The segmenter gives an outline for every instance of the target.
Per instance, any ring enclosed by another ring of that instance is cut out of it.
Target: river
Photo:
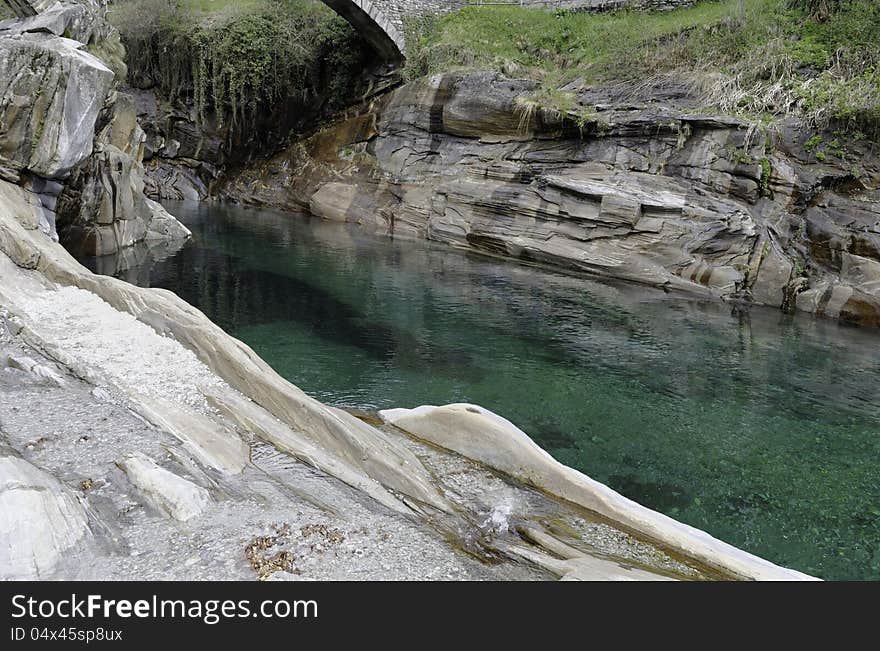
[[[846,327],[833,322],[694,300],[636,286],[605,283],[477,256],[421,241],[393,241],[347,226],[322,222],[302,216],[217,204],[169,204],[169,209],[193,230],[195,238],[176,253],[137,251],[141,263],[123,271],[117,259],[84,260],[91,268],[140,284],[171,289],[256,350],[278,372],[320,400],[335,405],[368,410],[457,402],[475,402],[515,422],[554,456],[640,502],[777,563],[830,579],[880,579],[880,333]]]

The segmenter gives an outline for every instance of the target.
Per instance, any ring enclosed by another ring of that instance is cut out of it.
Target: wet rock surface
[[[13,481],[25,467],[51,506],[54,535],[47,550],[30,538],[44,532],[32,509],[3,509],[4,515],[31,514],[15,533],[16,549],[27,549],[26,571],[13,572],[12,562],[0,564],[4,578],[127,579],[433,579],[437,580],[542,579],[552,576],[526,562],[513,562],[486,551],[492,542],[477,545],[487,557],[481,563],[467,547],[476,541],[517,539],[512,523],[534,516],[560,518],[566,511],[540,495],[524,493],[473,464],[410,442],[414,454],[451,481],[455,502],[475,510],[475,520],[439,535],[433,527],[375,506],[369,498],[269,445],[253,442],[253,462],[240,477],[225,477],[200,464],[170,435],[150,425],[136,415],[137,406],[113,387],[93,388],[7,333],[0,344],[7,357],[25,357],[63,374],[64,386],[8,366],[0,375],[0,420],[16,469],[1,463],[3,481]],[[661,566],[673,576],[698,576],[687,566],[649,559],[624,550],[640,543],[619,532],[624,541],[611,547],[590,533],[592,527],[613,528],[573,518],[571,528],[583,523],[584,538],[640,567]],[[443,540],[462,535],[459,549]],[[502,517],[491,517],[500,499]]]
[[[274,577],[293,579],[463,579],[544,578],[543,574],[528,567],[489,567],[456,551],[422,525],[375,508],[351,490],[266,446],[257,446],[254,464],[239,478],[227,482],[200,468],[172,437],[139,419],[126,397],[111,388],[93,389],[66,373],[63,388],[31,374],[5,367],[0,373],[0,419],[7,447],[0,448],[0,480],[3,484],[1,513],[5,523],[0,548],[0,576],[6,578],[129,580],[158,579],[256,579],[261,575],[253,570],[245,551],[252,540],[272,532],[275,524],[283,522],[307,532],[294,547],[296,574]],[[63,371],[15,338],[6,335],[0,343],[2,350],[36,360]],[[324,530],[342,532],[337,544],[335,535],[321,535]],[[24,497],[38,500],[21,508]],[[270,579],[281,567],[262,576]]]
[[[718,540],[701,531],[643,507],[577,471],[563,465],[538,446],[529,436],[507,420],[476,405],[458,404],[439,407],[425,406],[414,409],[396,409],[379,412],[385,421],[428,442],[459,453],[548,493],[566,500],[648,536],[655,541],[681,551],[707,565],[744,578],[771,580],[794,580],[810,578],[798,572],[781,568]],[[523,535],[569,562],[542,562],[542,557],[525,554],[527,558],[565,577],[582,577],[590,573],[604,575],[608,570],[593,558],[584,562],[578,561],[584,554],[554,538],[542,530],[525,525]],[[646,578],[637,572],[630,578],[637,580]]]

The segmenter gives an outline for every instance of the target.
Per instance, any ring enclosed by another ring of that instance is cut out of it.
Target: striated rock
[[[325,219],[355,223],[388,236],[423,238],[493,255],[728,300],[750,302],[784,310],[809,309],[819,315],[844,314],[858,324],[877,322],[867,265],[841,279],[842,252],[879,261],[880,243],[880,159],[863,145],[850,143],[865,173],[857,180],[847,161],[818,163],[804,160],[803,146],[792,142],[804,130],[782,123],[776,131],[759,129],[744,119],[702,111],[692,90],[672,84],[641,90],[571,85],[573,110],[563,115],[541,108],[535,82],[478,72],[443,74],[409,83],[272,158],[225,180],[221,195],[254,204],[304,208]],[[844,310],[824,309],[815,295],[830,282],[846,284],[864,295]]]
[[[246,345],[230,336],[200,312],[170,292],[137,287],[113,278],[94,275],[79,264],[61,246],[35,231],[26,230],[16,217],[18,207],[13,205],[7,213],[0,209],[0,249],[18,266],[29,265],[50,281],[90,291],[118,310],[131,314],[160,334],[173,337],[197,356],[204,364],[232,387],[251,399],[295,432],[302,432],[314,445],[333,452],[341,460],[392,490],[398,491],[414,502],[449,513],[454,509],[433,482],[430,472],[405,445],[344,411],[327,407],[281,377]],[[233,432],[220,428],[205,416],[161,400],[139,395],[132,398],[142,406],[142,417],[175,436],[204,464],[225,473],[237,474],[248,462],[248,446]]]
[[[10,251],[14,251],[14,257],[24,268],[34,268],[38,262],[39,254],[34,250],[29,248],[10,231],[7,225],[12,224],[18,224],[27,231],[38,231],[57,242],[57,237],[54,227],[54,215],[49,215],[43,206],[38,195],[28,191],[21,187],[4,181],[0,182],[0,240]]]
[[[55,567],[64,554],[89,533],[87,516],[80,502],[52,476],[15,455],[9,448],[0,445],[0,577],[4,580],[30,580],[39,579]]]
[[[279,421],[257,404],[233,392],[205,391],[206,395],[213,406],[240,426],[277,448],[367,494],[383,505],[393,510],[404,513],[412,512],[409,508],[383,488],[381,482],[390,484],[395,482],[387,477],[374,478],[360,471],[357,466],[347,463],[339,458],[332,450],[317,446],[305,434],[296,432]]]
[[[758,248],[756,255],[760,256],[754,276],[750,285],[751,298],[755,303],[775,307],[783,305],[786,299],[786,293],[790,284],[794,266],[776,243],[766,239]]]
[[[125,79],[124,53],[117,33],[104,18],[101,4],[87,0],[49,3],[40,7],[40,13],[25,19],[4,22],[0,31],[0,177],[29,189],[39,201],[42,211],[40,228],[54,237],[58,232],[69,247],[84,255],[100,255],[117,252],[149,237],[186,238],[190,233],[172,223],[172,217],[145,198],[142,161],[144,133],[138,124],[134,99],[113,89],[116,81]]]
[[[62,240],[69,249],[81,255],[98,256],[112,254],[148,239],[186,240],[192,234],[158,204],[144,196],[144,170],[142,164],[144,133],[138,123],[133,97],[123,93],[114,93],[107,108],[102,113],[102,123],[95,137],[95,154],[75,169],[58,201],[59,230]]]
[[[240,474],[250,459],[250,447],[234,432],[222,427],[207,417],[184,407],[156,397],[137,396],[132,397],[141,408],[142,416],[155,426],[161,428],[179,439],[187,450],[204,465],[226,474]]]
[[[4,131],[0,143],[0,165],[19,173],[25,170],[48,179],[63,179],[92,152],[95,125],[114,78],[113,73],[96,57],[82,50],[82,45],[75,41],[42,33],[25,33],[0,37],[0,113],[3,117]]]
[[[42,381],[58,387],[63,387],[67,384],[64,379],[57,371],[45,364],[41,364],[26,356],[16,353],[9,353],[5,354],[0,354],[0,367],[6,367],[19,370],[29,374]]]
[[[454,519],[461,506],[451,504],[441,491],[442,486],[406,443],[344,412],[321,404],[281,378],[248,347],[229,336],[199,312],[170,292],[132,286],[113,278],[96,276],[79,265],[61,246],[35,228],[25,228],[28,205],[23,189],[0,214],[0,263],[5,281],[0,294],[13,296],[12,305],[46,281],[93,292],[115,308],[132,315],[161,335],[174,337],[243,396],[239,401],[234,394],[219,393],[215,405],[243,428],[360,489],[395,511],[406,513],[400,504],[436,517],[441,524],[447,518],[424,507],[439,509]],[[668,548],[740,576],[801,578],[735,550],[731,551],[714,539],[640,507],[572,470],[563,468],[512,425],[473,406],[462,420],[459,414],[430,423],[429,433],[421,432],[418,417],[413,421],[404,417],[391,419],[422,438],[464,453],[545,491],[596,510]],[[131,395],[145,419],[185,442],[177,451],[187,450],[203,465],[231,475],[248,463],[246,443],[216,420],[166,401]],[[616,569],[587,555],[574,554],[557,560],[540,552],[530,560],[565,578],[635,578],[640,572]],[[525,559],[532,550],[515,544],[506,550]],[[545,540],[537,545],[558,556],[560,545]],[[200,475],[194,465],[185,467],[206,481],[211,481],[211,473]],[[153,477],[141,482],[159,493]],[[28,321],[24,326],[38,333],[38,325]],[[13,268],[27,263],[32,271]],[[503,540],[495,549],[505,550]]]
[[[159,466],[151,459],[142,454],[136,453],[127,455],[117,464],[148,503],[156,510],[176,520],[186,522],[199,515],[207,508],[211,501],[208,491],[177,475]]]
[[[167,242],[181,242],[188,239],[192,236],[192,232],[175,218],[160,204],[147,198],[146,205],[151,215],[147,227],[147,231],[143,240],[150,242],[158,241]]]
[[[379,412],[384,420],[428,442],[454,451],[503,472],[525,483],[584,507],[648,538],[709,566],[749,579],[772,580],[809,579],[807,575],[780,567],[718,540],[706,533],[642,506],[583,474],[556,461],[515,425],[493,413],[474,405],[459,404],[442,407],[425,406],[410,410],[404,408]]]
[[[553,556],[518,545],[502,545],[501,549],[507,553],[523,558],[559,576],[563,581],[669,581],[674,579],[642,568],[623,564],[619,561],[587,554],[569,546],[544,531],[532,526],[520,527],[519,532],[524,538],[554,554]]]
[[[158,200],[163,199],[193,201],[201,201],[207,199],[209,195],[208,184],[214,172],[205,172],[205,164],[193,161],[192,165],[186,163],[190,161],[172,161],[154,158],[145,164],[145,192],[150,198]]]
[[[28,15],[25,21],[12,22],[0,28],[0,36],[4,31],[12,34],[19,33],[46,33],[88,44],[109,38],[115,30],[100,16],[100,6],[98,0],[41,0],[29,2],[38,12]]]

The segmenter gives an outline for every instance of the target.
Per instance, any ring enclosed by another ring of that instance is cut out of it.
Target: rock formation
[[[484,506],[462,494],[461,478],[452,461],[432,462],[428,450],[418,453],[400,435],[374,427],[346,412],[323,405],[277,375],[262,359],[179,298],[166,291],[141,288],[85,270],[58,244],[36,227],[38,211],[26,190],[0,180],[0,188],[11,200],[0,205],[0,303],[17,313],[20,331],[79,377],[123,393],[130,410],[154,427],[149,436],[160,439],[176,464],[186,469],[189,480],[166,468],[173,478],[142,459],[133,461],[125,448],[114,454],[138,494],[158,513],[181,519],[209,517],[212,508],[197,487],[220,494],[233,490],[252,498],[262,498],[258,489],[268,469],[250,455],[255,446],[241,435],[252,436],[272,446],[277,454],[302,461],[325,475],[340,480],[397,517],[424,518],[456,538],[473,529]],[[449,423],[429,418],[429,432],[405,413],[388,415],[393,422],[417,435],[501,470],[515,481],[526,479],[565,500],[579,501],[644,538],[653,556],[669,548],[695,565],[677,564],[671,578],[698,576],[801,579],[805,576],[767,563],[629,502],[571,470],[560,466],[513,427],[498,428],[498,417]],[[479,552],[524,560],[564,578],[663,578],[671,575],[658,567],[604,562],[589,550],[573,550],[577,540],[564,541],[538,527],[548,508],[573,517],[563,501],[530,509],[526,500],[521,516],[526,533],[512,532],[506,516],[491,526],[492,536],[479,544]],[[145,360],[160,353],[199,370],[193,375],[165,374],[161,382],[144,366]],[[109,332],[136,339],[116,351],[95,345],[95,327],[87,323],[96,316]],[[215,374],[203,390],[212,404],[198,407],[192,385],[207,373]],[[54,566],[65,546],[74,544],[72,533],[47,553],[46,568]],[[58,323],[68,317],[87,324],[72,334],[72,322]],[[489,479],[483,477],[468,491],[481,490]],[[611,503],[628,508],[604,509],[604,497]],[[56,499],[65,492],[59,484],[52,492]],[[599,503],[580,498],[599,495]],[[174,399],[156,399],[156,392]],[[550,482],[542,487],[538,474]]]
[[[523,482],[591,510],[709,565],[739,576],[767,580],[787,580],[806,577],[774,565],[722,542],[701,531],[637,504],[585,475],[556,461],[526,434],[504,418],[475,405],[460,404],[441,407],[425,406],[414,409],[385,410],[380,414],[386,421],[428,442],[459,453],[505,473]],[[576,567],[567,567],[564,574],[576,571]]]
[[[252,203],[305,208],[324,219],[353,222],[395,237],[425,238],[484,253],[711,297],[803,311],[865,325],[880,325],[880,194],[877,189],[880,161],[865,144],[852,143],[859,170],[844,161],[818,160],[807,151],[805,132],[786,122],[766,131],[738,118],[705,112],[687,88],[661,87],[634,93],[618,89],[574,87],[580,107],[565,114],[544,109],[528,99],[537,82],[509,79],[494,73],[451,73],[407,84],[363,111],[352,113],[281,155],[232,177],[222,191],[227,197]]]
[[[151,459],[142,454],[134,453],[126,456],[119,462],[119,466],[152,507],[174,519],[185,522],[201,514],[211,500],[208,491],[181,477],[159,466]]]
[[[0,566],[4,579],[36,579],[42,577],[58,563],[63,554],[88,533],[87,517],[81,503],[52,476],[29,463],[5,445],[0,445]]]
[[[143,132],[138,124],[133,100],[117,86],[125,77],[124,53],[117,34],[103,18],[97,3],[54,3],[37,16],[0,23],[0,114],[4,130],[0,139],[0,177],[30,190],[42,206],[41,228],[54,236],[59,235],[69,247],[83,255],[102,255],[112,253],[146,239],[187,238],[190,233],[163,209],[143,196]]]
[[[240,537],[239,518],[264,513],[324,513],[345,521],[349,514],[407,530],[410,557],[448,537],[485,558],[524,559],[532,565],[509,576],[581,578],[810,578],[751,556],[641,507],[554,461],[509,422],[473,406],[386,413],[389,422],[462,456],[447,455],[315,400],[281,377],[251,350],[170,292],[142,288],[85,270],[72,256],[109,254],[143,240],[184,239],[188,231],[143,194],[144,133],[137,121],[136,101],[118,85],[125,68],[117,38],[92,0],[42,5],[40,14],[0,24],[0,338],[4,371],[25,375],[61,406],[62,429],[30,442],[10,428],[0,443],[0,579],[80,576],[78,566],[59,567],[80,542],[87,558],[105,560],[141,577],[141,567],[124,560],[129,551],[154,554],[151,570],[170,565],[136,538],[155,529],[188,541],[194,560],[175,554],[175,570],[211,562],[210,578],[225,578],[236,560],[210,558],[200,536],[229,553],[230,530]],[[392,235],[427,237],[461,247],[709,295],[800,307],[821,285],[803,286],[792,257],[793,226],[784,218],[810,188],[790,157],[767,153],[767,140],[754,140],[744,122],[680,111],[594,101],[602,117],[579,122],[571,116],[525,109],[518,99],[535,86],[494,76],[445,76],[407,86],[377,102],[377,112],[360,114],[316,136],[282,179],[280,199],[300,202],[327,219],[363,222]],[[830,285],[813,309],[873,317],[873,232],[834,216],[852,198],[834,192],[821,202],[811,201],[807,234],[817,245]],[[585,549],[581,538],[563,541],[539,522],[554,517],[578,520],[569,502],[578,503],[633,533],[632,545],[649,551],[648,563]],[[109,401],[127,432],[102,432],[101,446],[87,447],[92,435],[69,437],[67,408]],[[294,573],[292,552],[268,560],[256,554],[291,536],[290,527],[282,525],[247,547],[246,557],[260,577]],[[496,515],[492,482],[518,499],[517,523]],[[266,201],[272,191],[244,175],[228,192],[251,201]],[[299,532],[339,546],[345,536],[327,525],[303,524]],[[873,203],[859,199],[858,217],[870,222]],[[522,490],[518,480],[540,487],[547,495]],[[180,141],[165,141],[169,156],[179,151]],[[464,456],[499,470],[505,481]],[[178,524],[196,519],[203,531]],[[108,579],[105,568],[87,570]]]

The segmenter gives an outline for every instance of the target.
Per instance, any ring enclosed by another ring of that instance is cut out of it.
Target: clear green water
[[[466,254],[421,242],[394,242],[342,226],[240,207],[173,205],[172,210],[193,229],[196,238],[170,259],[148,262],[121,275],[137,283],[171,289],[256,350],[284,376],[323,401],[343,406],[373,409],[466,401],[481,404],[518,424],[561,461],[578,468],[636,500],[773,561],[830,579],[880,579],[880,333],[843,327],[831,322],[761,310],[746,312],[719,304],[703,304],[637,287],[604,284]]]

